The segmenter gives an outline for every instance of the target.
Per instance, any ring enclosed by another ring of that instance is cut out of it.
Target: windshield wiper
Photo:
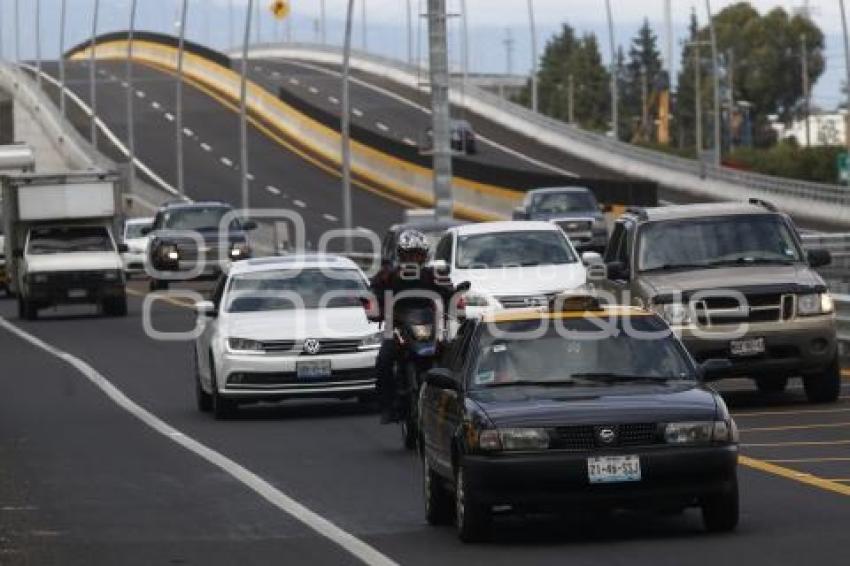
[[[717,266],[722,265],[742,265],[769,264],[790,265],[794,263],[794,260],[782,258],[752,257],[743,257],[739,258],[726,260],[719,260],[711,262],[711,265]]]
[[[518,386],[562,387],[574,386],[581,384],[592,383],[586,380],[571,378],[566,379],[548,380],[516,380],[504,382],[500,382],[488,384],[487,388]]]
[[[708,269],[717,266],[713,263],[670,263],[659,266],[640,270],[644,273],[659,271],[664,271],[676,269]]]
[[[583,373],[573,374],[573,378],[583,379],[611,384],[614,383],[639,382],[654,383],[665,383],[669,381],[678,381],[683,378],[672,376],[658,376],[640,375],[620,374],[608,372],[587,372]]]

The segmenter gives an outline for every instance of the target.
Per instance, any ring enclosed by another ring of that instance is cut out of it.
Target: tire
[[[18,297],[18,313],[20,319],[29,321],[36,320],[38,315],[38,309],[32,302],[27,300],[21,296]]]
[[[455,523],[458,535],[461,541],[466,543],[483,542],[489,537],[492,521],[492,515],[486,507],[476,502],[474,494],[470,492],[469,482],[466,477],[463,464],[458,464],[455,474]]]
[[[150,280],[149,287],[150,291],[153,292],[164,290],[167,290],[169,287],[169,281],[165,280],[152,279]]]
[[[760,393],[767,394],[776,394],[784,392],[787,387],[789,379],[785,376],[780,378],[768,378],[764,377],[755,379],[756,385]]]
[[[426,520],[429,524],[434,526],[448,524],[451,520],[453,500],[451,494],[444,486],[441,478],[433,471],[428,463],[426,455],[422,454],[421,458],[423,471],[423,494],[425,505],[425,510]]]
[[[404,447],[408,450],[414,450],[417,446],[417,442],[419,437],[418,418],[418,387],[417,368],[414,363],[408,362],[405,366],[405,374],[406,388],[405,386],[406,395],[404,401],[407,405],[405,412],[405,416],[402,422],[402,431]]]
[[[128,307],[126,295],[121,296],[121,297],[105,300],[103,304],[103,311],[105,315],[113,317],[126,317],[128,312]]]
[[[229,420],[235,415],[237,407],[236,403],[221,396],[218,391],[216,371],[213,358],[210,355],[211,396],[211,410],[216,420]]]
[[[406,450],[414,450],[417,446],[417,440],[418,432],[416,424],[408,414],[401,422],[401,428],[403,445]]]
[[[212,409],[212,396],[203,390],[199,366],[198,361],[197,350],[193,348],[193,359],[196,401],[196,405],[198,410],[203,413],[209,413]]]
[[[715,533],[728,532],[734,531],[738,524],[739,520],[739,496],[737,480],[735,480],[732,487],[724,493],[705,498],[701,503],[701,507],[703,522],[707,531]]]
[[[831,403],[837,401],[840,394],[841,386],[841,370],[837,354],[833,361],[829,364],[825,370],[816,374],[804,375],[803,379],[804,387],[808,400],[813,403]]]

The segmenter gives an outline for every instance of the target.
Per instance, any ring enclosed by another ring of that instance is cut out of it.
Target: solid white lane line
[[[281,191],[275,187],[271,186],[267,186],[266,189],[268,192],[276,196],[281,194]]]
[[[156,432],[224,472],[280,510],[327,539],[369,566],[397,566],[397,563],[371,546],[300,503],[258,475],[229,458],[173,427],[136,403],[104,376],[86,362],[41,340],[0,317],[0,326],[35,347],[63,361],[72,367],[102,392],[116,405]]]
[[[363,118],[364,114],[361,110],[357,109],[359,108],[354,108],[353,107],[352,112],[355,116]]]
[[[328,99],[332,104],[337,105],[340,103],[339,99],[333,96],[329,96]]]
[[[226,157],[221,157],[220,161],[226,166],[228,167],[232,167],[233,165],[233,161]]]
[[[258,72],[262,72],[263,70],[264,69],[260,66],[258,65],[254,67],[254,70]]]
[[[294,200],[293,203],[300,208],[305,208],[307,207],[306,203],[300,200]]]
[[[281,73],[277,71],[272,71],[271,76],[276,79],[280,78],[281,77]]]
[[[330,222],[338,222],[338,218],[335,216],[331,214],[324,214],[322,217]]]
[[[211,152],[212,151],[212,147],[208,144],[206,143],[202,143],[200,144],[202,149],[207,152]]]
[[[376,122],[376,125],[379,130],[383,132],[387,132],[389,131],[389,127],[381,122]]]
[[[171,113],[167,113],[167,111],[164,115],[165,119],[166,119],[169,121],[174,121],[175,117]]]

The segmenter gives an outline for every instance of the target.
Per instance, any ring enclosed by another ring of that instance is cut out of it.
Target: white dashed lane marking
[[[296,86],[300,84],[300,82],[298,79],[294,78],[290,78],[289,82],[293,85],[297,85]]]
[[[308,206],[303,201],[299,200],[294,200],[293,203],[300,208],[305,208]]]
[[[318,94],[319,92],[319,91],[316,87],[312,87],[312,86],[308,89],[310,93],[314,94]]]
[[[332,104],[337,105],[339,104],[339,100],[336,97],[330,96],[329,95],[328,99]]]
[[[185,135],[188,137],[193,137],[194,134],[192,130],[188,128],[184,128],[183,131],[184,135]]]
[[[268,192],[274,195],[280,195],[281,191],[277,188],[272,186],[267,186],[266,189]]]
[[[164,116],[168,121],[174,121],[175,118],[174,117],[171,113],[165,113]]]
[[[389,127],[381,122],[376,122],[376,125],[379,130],[383,132],[387,132],[389,131]]]
[[[161,109],[161,105],[157,102],[155,101],[151,103],[152,108],[159,110]]]
[[[255,176],[253,174],[249,173],[246,176],[248,180],[253,181],[255,180]]]
[[[363,117],[364,113],[360,110],[357,108],[353,108],[352,112],[355,116],[359,117]]]
[[[141,99],[145,98],[146,95],[144,91],[137,91],[136,93],[137,97]]]
[[[233,165],[233,161],[226,157],[223,157],[220,159],[223,164],[228,167],[232,167]]]
[[[201,143],[201,147],[204,151],[209,152],[213,151],[212,150],[212,148],[209,144],[205,143]]]
[[[404,143],[411,146],[417,146],[417,143],[413,140],[409,138],[405,137],[403,140],[403,144]]]
[[[335,216],[331,214],[325,214],[324,213],[323,218],[331,222],[337,222],[338,220],[339,219]]]

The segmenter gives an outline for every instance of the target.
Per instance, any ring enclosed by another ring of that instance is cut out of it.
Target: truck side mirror
[[[622,262],[610,262],[606,264],[608,279],[613,280],[626,280],[630,278],[629,268]]]
[[[813,249],[808,251],[807,256],[809,265],[813,268],[828,266],[832,263],[832,257],[830,251],[825,249]]]

